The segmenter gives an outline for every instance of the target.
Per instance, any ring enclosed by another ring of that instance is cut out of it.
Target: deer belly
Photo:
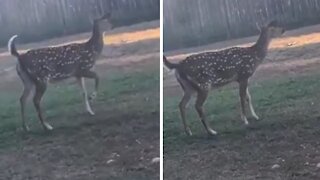
[[[80,68],[80,70],[89,70],[93,68],[94,64],[95,63],[90,63],[92,62],[88,63],[81,63]]]
[[[51,74],[51,79],[54,80],[60,80],[65,79],[71,77],[75,74],[75,71],[68,71],[60,72],[62,71],[58,71],[56,72]]]
[[[48,80],[51,84],[52,83],[66,79],[72,77],[75,73],[75,69],[73,68],[67,68],[69,69],[64,68],[60,68],[53,71],[49,72],[47,78],[48,76]]]
[[[62,74],[56,73],[58,74],[51,75],[48,79],[49,82],[52,83],[53,83],[64,80],[68,78],[72,77],[72,74]]]
[[[219,87],[220,87],[235,81],[239,78],[238,77],[236,74],[231,76],[225,77],[219,76],[211,80],[212,84],[211,82],[211,86],[212,88]]]

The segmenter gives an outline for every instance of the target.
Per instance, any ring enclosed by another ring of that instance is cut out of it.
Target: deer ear
[[[100,18],[99,19],[99,20],[110,19],[112,14],[110,13],[112,12],[107,12]]]
[[[88,13],[89,15],[89,21],[91,24],[92,25],[93,25],[96,19],[96,18],[92,13]]]
[[[107,18],[111,18],[112,15],[111,12],[109,12],[105,13],[106,14],[102,17]]]
[[[278,25],[278,22],[275,20],[273,20],[269,22],[267,26],[268,27],[274,27]]]
[[[258,23],[257,21],[256,26],[260,33],[262,30],[262,29],[260,25]]]
[[[94,18],[93,18],[92,22],[93,20],[93,24],[95,22],[98,22],[105,19],[110,19],[111,17],[111,12],[108,12],[106,13],[102,16]]]

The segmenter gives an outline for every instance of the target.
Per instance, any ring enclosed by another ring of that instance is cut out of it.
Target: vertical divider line
[[[160,59],[159,57],[160,63],[160,85],[160,180],[163,180],[163,59],[162,61],[163,53],[163,1],[165,0],[159,0],[160,2]]]

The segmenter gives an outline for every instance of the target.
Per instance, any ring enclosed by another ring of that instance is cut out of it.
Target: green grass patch
[[[299,121],[306,121],[311,118],[316,118],[320,116],[319,111],[320,104],[319,100],[320,94],[320,74],[315,74],[311,75],[306,75],[295,78],[284,78],[268,80],[253,84],[249,87],[252,96],[255,109],[261,120],[257,122],[250,117],[248,121],[252,122],[251,128],[274,130],[275,127],[282,125],[284,122],[288,124]],[[212,92],[205,105],[205,110],[211,127],[227,138],[233,138],[246,132],[246,128],[240,118],[238,88],[228,86]],[[194,109],[194,100],[190,102],[187,112],[187,121],[194,135],[188,138],[184,133],[179,111],[178,105],[182,95],[164,99],[164,142],[165,152],[178,153],[184,145],[195,142],[194,140],[205,139],[206,133]]]
[[[102,112],[120,112],[129,113],[135,111],[139,113],[148,113],[151,111],[159,112],[159,70],[155,68],[151,68],[142,72],[120,72],[108,73],[107,77],[102,77],[101,79],[98,97],[92,104],[94,110]],[[48,120],[55,128],[64,127],[76,127],[82,122],[77,119],[90,119],[91,123],[93,118],[85,114],[84,104],[80,88],[76,84],[70,85],[62,85],[49,87],[45,95],[43,103],[43,108],[45,111],[45,116]],[[0,149],[15,147],[27,136],[22,132],[21,128],[20,107],[19,103],[20,89],[4,94],[0,94],[0,98],[2,102],[0,105],[0,116],[1,120],[0,125]],[[27,120],[32,132],[27,134],[45,138],[48,134],[43,132],[35,112],[31,98],[26,111]],[[88,80],[88,87],[93,87],[93,82]]]

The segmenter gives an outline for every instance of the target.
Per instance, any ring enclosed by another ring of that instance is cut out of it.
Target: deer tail
[[[178,68],[179,64],[172,63],[167,60],[166,56],[163,56],[163,61],[166,67],[170,69],[174,69]]]
[[[15,40],[18,36],[19,35],[15,35],[11,37],[8,42],[8,50],[10,54],[16,57],[19,57],[20,54],[18,52],[15,45]]]

